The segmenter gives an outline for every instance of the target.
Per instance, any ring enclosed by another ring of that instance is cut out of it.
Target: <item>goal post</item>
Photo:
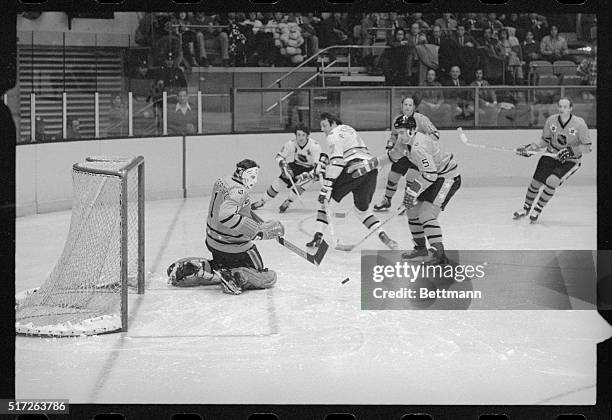
[[[88,157],[84,162],[74,164],[72,168],[73,202],[69,233],[62,253],[52,272],[41,287],[24,292],[16,296],[16,332],[20,334],[55,336],[91,335],[119,331],[128,331],[128,290],[143,294],[145,288],[144,263],[144,158],[139,156],[134,158],[112,157]]]

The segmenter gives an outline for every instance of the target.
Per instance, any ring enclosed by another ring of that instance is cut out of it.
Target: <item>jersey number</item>
[[[422,159],[422,163],[424,168],[426,168],[430,166],[429,163],[430,162],[426,159]]]

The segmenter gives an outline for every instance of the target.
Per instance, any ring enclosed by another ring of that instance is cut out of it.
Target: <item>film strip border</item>
[[[403,419],[407,420],[436,419],[547,419],[568,418],[609,419],[612,415],[610,399],[612,394],[612,340],[598,345],[598,364],[597,403],[593,406],[414,406],[302,405],[265,406],[259,405],[101,405],[71,404],[71,418],[115,418],[138,419],[142,418],[235,419],[321,419],[334,420],[357,419]],[[64,0],[48,0],[39,5],[9,0],[0,19],[0,69],[2,76],[0,86],[3,92],[14,86],[16,71],[16,38],[15,17],[17,13],[32,11],[65,11],[69,13],[106,13],[124,11],[175,11],[179,10],[218,11],[337,11],[366,12],[375,10],[404,12],[416,9],[425,13],[457,10],[457,0],[405,1],[357,1],[347,4],[338,4],[318,0],[308,1],[307,8],[303,2],[282,0],[269,4],[257,2],[230,0],[201,0],[197,2],[124,0],[119,4],[104,4],[91,0],[68,1]],[[535,12],[572,13],[596,13],[598,17],[599,58],[600,62],[599,87],[611,86],[609,61],[611,48],[608,34],[612,27],[607,0],[590,0],[568,5],[561,1],[551,0],[536,2],[522,0],[496,1],[494,5],[476,0],[461,0],[462,11],[499,12],[514,10],[527,10]],[[0,170],[3,186],[1,218],[4,222],[0,230],[5,238],[2,250],[3,260],[3,278],[12,279],[14,275],[14,260],[10,252],[14,242],[14,187],[14,161],[5,158]],[[612,172],[608,164],[612,161],[612,147],[602,144],[598,151],[598,247],[603,250],[612,248],[612,229],[608,215],[612,201],[608,185],[612,185]],[[14,347],[11,340],[2,339],[3,373],[0,383],[0,391],[6,399],[14,397]],[[14,335],[14,313],[13,309],[14,282],[8,281],[0,302],[3,312],[0,333],[4,339]],[[610,119],[604,114],[607,104],[612,104],[611,90],[602,89],[598,92],[599,112],[599,132],[610,133]],[[1,156],[14,156],[9,124],[3,118],[1,128],[4,148]],[[610,322],[610,311],[599,311]]]

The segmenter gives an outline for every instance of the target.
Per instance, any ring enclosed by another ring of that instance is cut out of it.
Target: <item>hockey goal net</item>
[[[16,297],[16,332],[22,334],[61,336],[90,335],[118,331],[127,331],[128,288],[144,294],[144,159],[140,156],[135,158],[89,157],[85,162],[74,164],[72,169],[73,191],[73,205],[69,232],[61,257],[45,282],[41,287],[27,291]]]

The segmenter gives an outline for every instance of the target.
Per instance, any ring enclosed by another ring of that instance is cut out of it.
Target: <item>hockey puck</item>
[[[347,282],[351,279],[347,277],[347,278],[342,281],[342,284],[348,283]]]

